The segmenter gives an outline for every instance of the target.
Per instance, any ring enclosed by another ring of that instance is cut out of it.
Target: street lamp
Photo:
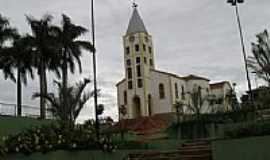
[[[99,126],[98,109],[98,101],[97,86],[96,69],[97,71],[96,62],[96,57],[95,40],[95,28],[94,5],[94,0],[91,0],[91,18],[92,34],[92,41],[94,49],[92,57],[93,59],[93,66],[94,88],[94,98],[95,114],[95,119],[96,119],[95,123],[95,127],[97,139],[99,141],[100,138],[99,133]]]
[[[245,65],[246,76],[248,84],[248,89],[250,93],[249,95],[249,99],[252,104],[253,102],[253,98],[252,94],[251,83],[249,74],[247,61],[247,57],[244,41],[242,28],[238,9],[238,4],[244,3],[244,0],[227,0],[227,3],[229,3],[234,7],[235,7],[236,14],[238,25],[240,36],[241,43],[242,49]]]

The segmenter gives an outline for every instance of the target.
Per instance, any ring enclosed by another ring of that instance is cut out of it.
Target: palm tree
[[[2,49],[2,53],[0,56],[0,62],[3,66],[4,70],[10,71],[8,72],[4,72],[4,74],[6,78],[8,77],[15,82],[15,78],[13,70],[17,68],[17,115],[20,116],[22,115],[22,81],[26,86],[27,84],[27,75],[29,74],[32,79],[34,78],[33,70],[32,65],[32,56],[31,51],[32,53],[32,47],[28,45],[28,42],[26,38],[19,38],[14,41],[12,47]]]
[[[8,40],[11,40],[15,38],[13,37],[17,37],[17,33],[16,29],[15,29],[11,27],[10,27],[8,19],[7,19],[0,14],[0,49],[3,48],[3,44]]]
[[[68,87],[67,86],[66,91],[62,90],[64,89],[61,83],[54,81],[57,86],[58,91],[58,95],[57,96],[53,93],[48,93],[50,94],[43,95],[39,93],[34,94],[34,97],[44,97],[51,105],[51,110],[54,116],[59,119],[59,120],[65,124],[68,123],[70,127],[74,126],[76,120],[80,112],[85,105],[86,102],[93,96],[94,92],[86,93],[83,92],[86,86],[90,83],[90,79],[84,79],[84,81],[81,81],[74,86]],[[63,100],[64,92],[66,92],[65,94],[67,97],[68,104],[64,105]],[[65,111],[68,110],[68,112]]]
[[[270,87],[270,39],[267,30],[264,30],[264,32],[258,34],[257,37],[257,43],[252,43],[252,47],[253,57],[249,57],[248,62],[250,68],[252,68],[257,75],[259,77],[266,81]]]
[[[4,54],[3,53],[3,49],[5,48],[4,44],[9,40],[12,40],[17,37],[17,33],[16,29],[10,27],[10,25],[8,19],[7,19],[0,14],[0,55]],[[5,67],[5,69],[2,63],[0,63],[0,68],[3,72],[4,73],[5,79],[10,78],[14,81],[15,81],[15,78],[13,74],[12,73],[11,68]]]
[[[81,26],[73,24],[71,21],[71,19],[67,16],[63,14],[62,17],[62,25],[58,30],[58,43],[59,41],[61,47],[60,51],[61,61],[62,78],[63,94],[64,94],[63,99],[64,106],[68,105],[67,104],[67,97],[65,92],[66,92],[68,80],[68,68],[73,74],[75,70],[74,58],[76,60],[78,65],[79,70],[80,74],[82,71],[82,67],[80,57],[81,59],[82,52],[81,48],[82,49],[93,52],[94,50],[93,44],[89,43],[91,42],[78,40],[78,38],[87,32],[87,29]]]
[[[40,85],[40,92],[43,96],[47,94],[47,77],[46,73],[49,68],[59,74],[59,58],[58,54],[59,50],[59,44],[57,43],[55,30],[55,26],[51,25],[51,22],[53,17],[50,15],[46,15],[41,18],[43,19],[38,20],[32,17],[28,16],[26,18],[30,26],[32,31],[32,35],[28,35],[28,39],[29,43],[33,46],[34,50],[34,57],[35,61],[34,64],[37,69],[39,77]],[[40,99],[40,115],[41,119],[45,119],[46,117],[46,104],[45,98],[41,96]]]

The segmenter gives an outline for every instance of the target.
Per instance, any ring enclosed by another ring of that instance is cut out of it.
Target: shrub
[[[254,122],[252,123],[251,123],[239,125],[230,129],[226,131],[225,132],[225,136],[229,138],[241,138],[255,136],[263,136],[270,135],[270,122]]]
[[[113,149],[116,148],[112,145],[106,144],[110,141],[103,141],[101,145],[95,138],[95,131],[92,123],[88,123],[83,125],[78,125],[72,130],[68,127],[64,127],[67,125],[53,125],[38,127],[34,127],[18,134],[9,136],[4,138],[4,146],[7,150],[7,153],[15,153],[19,152],[27,155],[31,154],[35,152],[40,152],[45,153],[50,151],[59,150],[80,150],[89,149],[87,150],[96,149],[103,149],[104,145],[109,146]],[[0,146],[0,151],[2,154],[2,150]],[[104,151],[110,151],[109,149]]]

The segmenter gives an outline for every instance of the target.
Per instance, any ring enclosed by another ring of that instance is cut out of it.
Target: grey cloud
[[[233,8],[226,4],[226,0],[180,0],[148,0],[146,1],[138,1],[139,5],[139,10],[148,30],[153,37],[155,49],[155,56],[157,68],[182,75],[193,73],[206,76],[214,81],[227,80],[238,83],[238,87],[239,95],[244,92],[246,88],[245,77],[243,70],[243,62],[236,21]],[[105,115],[111,115],[115,118],[118,118],[116,103],[117,101],[115,84],[124,77],[122,37],[126,30],[131,13],[131,4],[129,0],[96,0],[96,15],[98,78],[98,84],[104,94],[99,100],[99,102],[111,107],[105,113]],[[21,2],[17,0],[1,0],[0,5],[0,10],[2,14],[10,18],[12,25],[17,26],[22,33],[31,31],[25,21],[25,14],[31,14],[38,18],[47,13],[52,13],[55,17],[54,23],[59,24],[62,12],[69,15],[75,23],[80,24],[86,27],[91,31],[90,24],[90,7],[89,0],[59,0],[55,1],[51,0],[44,1],[28,0]],[[245,34],[246,48],[250,56],[250,42],[255,40],[255,34],[266,28],[270,28],[269,20],[270,16],[269,6],[270,4],[269,0],[260,0],[260,4],[255,0],[250,0],[240,6],[241,17]],[[16,102],[16,86],[12,82],[0,80],[0,89],[8,92],[0,92],[0,101]],[[84,64],[83,75],[77,74],[70,76],[70,83],[76,82],[84,77],[92,77],[92,55],[85,52],[82,59]],[[33,101],[31,98],[32,92],[38,91],[38,80],[29,83],[28,87],[24,88],[24,103],[38,105],[38,100]],[[80,121],[93,117],[93,102],[91,99],[80,115]],[[49,81],[51,91],[55,90],[52,81],[56,76],[51,75]],[[81,38],[91,40],[91,34],[89,33]],[[93,83],[87,89],[92,91]]]

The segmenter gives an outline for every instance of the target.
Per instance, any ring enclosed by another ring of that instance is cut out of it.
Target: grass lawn
[[[269,160],[270,158],[269,145],[270,147],[270,136],[266,136],[262,137],[256,137],[239,139],[231,140],[225,140],[217,141],[213,142],[212,148],[213,150],[213,156],[214,160]]]

